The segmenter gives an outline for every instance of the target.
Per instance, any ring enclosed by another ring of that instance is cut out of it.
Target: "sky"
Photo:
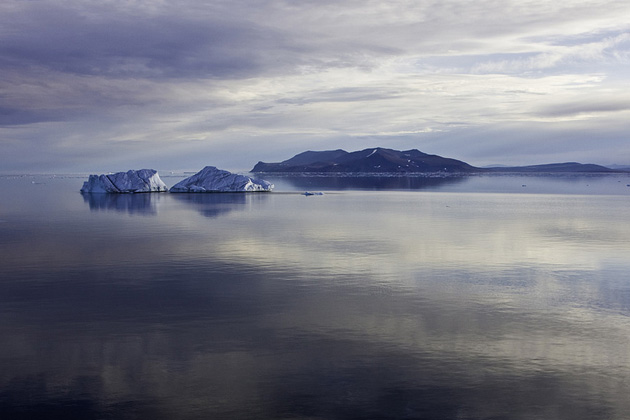
[[[258,161],[279,162],[305,150],[360,150],[377,146],[401,150],[413,149],[465,161],[476,166],[496,164],[521,165],[573,161],[606,165],[630,163],[630,2],[601,0],[530,1],[518,0],[417,0],[411,1],[339,0],[135,0],[3,0],[0,4],[0,173],[97,173],[145,168],[164,170],[198,170],[208,165],[235,171],[249,171]]]

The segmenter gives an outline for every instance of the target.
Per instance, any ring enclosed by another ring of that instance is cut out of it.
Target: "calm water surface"
[[[481,177],[438,179],[375,179],[275,178],[278,192],[251,194],[192,194],[80,195],[83,177],[0,177],[0,419],[625,419],[630,413],[630,191],[628,175],[588,177]],[[304,197],[298,191],[325,191],[323,196]],[[182,178],[162,178],[170,186]]]

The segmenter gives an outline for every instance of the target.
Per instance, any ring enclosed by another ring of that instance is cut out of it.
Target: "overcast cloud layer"
[[[606,164],[630,164],[630,3],[621,0],[509,1],[478,0],[351,1],[214,0],[150,1],[4,0],[0,5],[0,172],[103,172],[149,167],[164,170],[197,170],[208,164],[232,170],[248,170],[258,161],[282,161],[302,151],[343,148],[350,151],[376,146],[418,150],[464,160],[474,165],[542,163],[572,161]]]

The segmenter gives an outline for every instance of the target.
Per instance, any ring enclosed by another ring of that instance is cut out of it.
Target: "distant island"
[[[608,173],[625,172],[621,170],[617,170],[594,164],[583,164],[575,162],[559,163],[525,166],[480,168],[459,160],[424,153],[416,149],[401,151],[377,147],[351,152],[339,149],[326,151],[308,151],[298,154],[287,160],[277,163],[258,162],[251,171],[255,173],[395,173],[403,174],[422,173],[456,173],[460,174],[479,173],[560,173],[567,172]]]

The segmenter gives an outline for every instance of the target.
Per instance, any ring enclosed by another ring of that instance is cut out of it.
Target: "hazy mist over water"
[[[265,177],[276,184],[275,193],[80,195],[81,178],[0,177],[0,405],[0,418],[122,419],[317,419],[623,419],[630,410],[630,258],[630,186],[628,175],[601,176],[477,176],[462,178],[302,178]],[[305,197],[300,192],[323,191],[325,195]],[[162,177],[170,187],[180,178]]]

